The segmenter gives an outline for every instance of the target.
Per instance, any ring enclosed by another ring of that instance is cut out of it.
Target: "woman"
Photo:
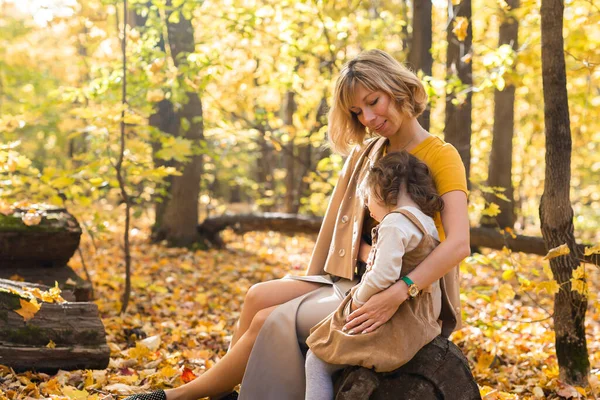
[[[242,381],[240,399],[263,399],[270,400],[303,399],[305,391],[304,356],[304,342],[313,326],[337,308],[347,291],[358,282],[362,266],[371,249],[367,242],[372,223],[355,192],[365,172],[373,162],[389,152],[406,150],[424,162],[431,170],[438,192],[444,202],[444,210],[434,219],[442,242],[410,275],[416,287],[424,288],[439,280],[442,288],[440,321],[443,335],[447,336],[461,325],[457,264],[469,254],[469,224],[467,212],[467,191],[465,169],[455,148],[428,133],[416,120],[426,107],[427,96],[419,79],[387,53],[379,50],[370,50],[362,53],[344,66],[337,81],[332,106],[329,115],[329,139],[333,149],[342,154],[349,154],[331,198],[305,277],[290,277],[254,285],[248,292],[229,351],[217,364],[193,381],[176,389],[133,397],[139,399],[195,399],[208,396],[217,398]],[[390,319],[397,309],[408,297],[408,286],[403,280],[371,297],[362,307],[350,314],[346,329],[370,332]]]

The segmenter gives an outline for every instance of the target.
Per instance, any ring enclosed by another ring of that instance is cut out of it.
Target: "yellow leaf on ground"
[[[47,395],[53,394],[56,395],[60,395],[61,393],[61,387],[57,379],[58,378],[53,378],[48,381],[44,383],[41,383],[40,386],[41,391]]]
[[[179,371],[173,367],[171,366],[165,366],[159,371],[159,375],[163,378],[165,378],[167,379],[172,377],[176,375]]]
[[[195,301],[201,305],[203,306],[207,304],[207,295],[204,293],[200,293],[195,296]]]
[[[34,317],[36,313],[40,310],[41,306],[35,299],[28,301],[23,299],[19,299],[21,307],[19,310],[15,310],[15,312],[23,317],[25,321],[28,321]]]
[[[478,358],[477,364],[476,368],[480,371],[484,371],[490,367],[494,359],[494,355],[491,354],[486,352],[483,352]]]
[[[502,274],[502,279],[504,280],[508,280],[512,279],[515,275],[515,271],[511,269],[507,270],[505,270]]]
[[[547,254],[544,258],[545,260],[549,260],[555,258],[559,256],[566,255],[570,254],[570,250],[567,244],[564,244],[557,247],[550,249]]]
[[[169,291],[166,287],[156,284],[150,284],[152,285],[148,286],[148,290],[149,290],[156,293],[163,294],[169,293]]]
[[[85,389],[92,387],[94,384],[94,380],[93,371],[91,370],[86,370],[84,374],[85,375],[84,386]]]
[[[151,351],[145,346],[143,344],[137,343],[135,348],[132,348],[128,350],[128,355],[130,358],[134,358],[138,360],[142,360],[143,358],[147,358],[151,353]]]
[[[45,346],[48,348],[53,349],[57,346],[56,345],[51,339],[48,344]]]
[[[71,386],[66,386],[62,388],[62,390],[63,394],[73,400],[86,400],[89,398],[89,394],[90,393],[85,390],[78,390],[75,388]]]

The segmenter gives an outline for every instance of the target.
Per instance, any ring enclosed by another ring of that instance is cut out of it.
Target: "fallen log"
[[[83,279],[78,275],[68,266],[43,267],[37,266],[32,266],[18,265],[11,268],[0,268],[0,281],[9,279],[22,281],[53,287],[56,281],[63,293],[67,292],[72,294],[73,298],[68,301],[86,302],[92,300],[92,287],[91,283]]]
[[[240,234],[252,231],[275,231],[287,234],[291,234],[304,233],[309,234],[318,233],[322,222],[322,217],[313,217],[294,214],[278,213],[268,213],[244,214],[226,214],[219,216],[206,218],[197,228],[199,236],[209,244],[221,248],[224,244],[220,236],[220,232],[229,228]]]
[[[376,373],[372,370],[359,367],[346,367],[335,380],[335,400],[411,400],[434,399],[472,400],[481,399],[478,387],[471,373],[468,362],[458,347],[445,338],[439,336],[420,350],[412,360],[398,369],[388,373]]]
[[[0,214],[0,269],[11,268],[17,265],[30,266],[42,266],[49,267],[66,265],[69,260],[78,248],[82,231],[76,219],[64,209],[45,206],[37,206],[40,219],[39,223],[29,226],[22,222],[22,215],[28,211],[24,209],[13,209],[9,215]]]
[[[515,252],[520,252],[545,256],[549,252],[542,237],[538,237],[522,235],[516,235],[513,237],[507,233],[501,233],[499,229],[483,227],[473,227],[470,229],[471,241],[471,245],[477,247],[484,247],[501,250],[504,246]],[[582,261],[600,266],[600,254],[594,254],[587,256],[584,255],[585,247],[593,246],[589,244],[577,244],[578,258]]]
[[[227,214],[220,216],[207,218],[197,227],[200,237],[209,244],[221,248],[224,244],[219,235],[225,228],[231,228],[237,233],[245,233],[251,231],[275,231],[288,234],[300,233],[313,234],[318,233],[322,222],[322,217],[310,217],[293,214],[277,213],[256,213],[252,214]],[[502,234],[498,229],[482,227],[472,227],[470,231],[472,247],[485,247],[500,250],[505,246],[515,252],[521,252],[540,255],[546,255],[548,250],[543,239],[544,238],[521,235],[512,236],[507,233]],[[584,248],[592,245],[578,244],[577,250],[582,261],[600,266],[600,254],[584,256]]]
[[[108,365],[110,354],[106,341],[106,333],[98,312],[97,306],[93,303],[81,302],[48,303],[40,301],[42,307],[27,322],[24,317],[16,312],[23,307],[23,301],[28,299],[26,291],[21,287],[36,288],[47,291],[45,286],[21,282],[0,280],[0,364],[6,365],[18,371],[33,370],[53,373],[59,370],[92,369],[105,369]]]

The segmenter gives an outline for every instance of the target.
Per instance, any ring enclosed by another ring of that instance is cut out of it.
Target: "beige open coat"
[[[299,325],[306,325],[308,320],[313,326],[334,311],[341,302],[347,289],[356,283],[354,277],[365,213],[363,205],[355,192],[368,167],[382,156],[387,138],[370,139],[364,146],[355,148],[346,161],[330,200],[307,271],[310,280],[324,283],[323,287],[279,306],[269,317],[261,330],[251,354],[241,386],[240,399],[245,400],[263,399],[268,400],[287,400],[304,399],[305,386],[304,367],[305,340],[309,333]],[[442,303],[440,318],[442,325],[442,335],[447,336],[461,325],[458,267],[454,268],[441,279]],[[336,297],[338,302],[323,301]]]

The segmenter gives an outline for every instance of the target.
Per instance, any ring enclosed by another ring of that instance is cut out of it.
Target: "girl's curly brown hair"
[[[436,189],[433,178],[427,165],[406,151],[401,151],[387,154],[371,166],[363,183],[362,196],[366,205],[366,196],[374,195],[377,200],[388,206],[396,206],[402,183],[406,184],[406,190],[412,199],[426,215],[433,217],[436,212],[442,211],[444,204]]]

